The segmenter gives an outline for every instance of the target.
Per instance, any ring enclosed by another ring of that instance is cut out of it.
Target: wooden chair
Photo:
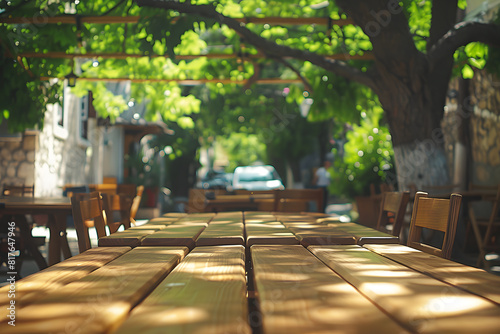
[[[450,259],[458,222],[462,197],[460,194],[451,194],[450,199],[434,198],[429,198],[427,193],[418,191],[415,195],[409,235],[407,245],[414,248],[421,250],[427,253],[439,256],[443,258]],[[421,236],[423,228],[444,232],[444,237],[442,247],[438,248],[421,242]]]
[[[5,196],[32,197],[34,196],[34,186],[27,186],[23,185],[4,185],[3,188],[2,195]]]
[[[135,196],[125,193],[118,194],[114,194],[102,193],[102,199],[103,207],[106,217],[107,225],[109,229],[110,234],[114,233],[123,225],[125,229],[130,228],[131,224],[130,214],[133,200]]]
[[[145,186],[141,185],[136,187],[136,194],[132,202],[132,205],[130,211],[130,216],[131,224],[134,225],[135,223],[136,214],[137,214],[142,199],[142,195],[144,191],[144,187]]]
[[[223,195],[227,194],[227,190],[217,189],[208,189],[190,188],[188,196],[188,203],[185,209],[187,213],[194,213],[205,212],[205,208],[207,196],[211,196],[213,197],[217,195]]]
[[[323,207],[323,189],[284,189],[284,190],[275,190],[275,206],[274,211],[283,212],[321,212]]]
[[[399,237],[405,217],[405,215],[410,196],[409,190],[404,192],[386,192],[382,193],[382,197],[376,229],[385,232],[391,232],[392,235]]]
[[[0,266],[4,263],[8,267],[9,254],[7,241],[12,238],[8,237],[7,229],[8,223],[12,221],[16,221],[16,227],[15,234],[13,238],[18,246],[19,254],[16,259],[15,264],[15,270],[10,270],[16,273],[17,280],[21,278],[21,269],[25,258],[29,255],[35,260],[40,270],[47,268],[47,264],[38,247],[45,245],[45,236],[32,236],[32,230],[34,225],[46,225],[48,218],[47,214],[31,215],[16,215],[16,216],[0,214],[0,224],[3,228],[0,231]],[[27,186],[23,185],[3,185],[2,196],[23,197],[34,197],[34,186]]]
[[[479,256],[477,262],[477,267],[482,267],[485,263],[485,256],[488,251],[498,251],[500,247],[497,240],[500,227],[500,219],[499,215],[500,205],[500,184],[496,188],[496,194],[494,197],[490,195],[488,196],[482,196],[482,201],[491,203],[491,211],[489,211],[489,217],[478,217],[476,214],[475,208],[471,202],[468,203],[468,210],[469,218],[477,243],[479,250]],[[480,187],[484,190],[492,190],[492,187],[486,186],[488,187]]]
[[[92,192],[90,193],[74,193],[71,199],[73,216],[78,240],[79,252],[81,253],[91,248],[91,243],[89,233],[89,228],[94,227],[96,230],[98,238],[106,237],[106,228],[105,230],[106,220],[103,213],[102,198],[100,192]]]

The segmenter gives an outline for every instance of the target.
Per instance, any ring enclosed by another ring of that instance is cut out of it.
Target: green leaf
[[[472,69],[469,65],[464,65],[463,69],[462,70],[462,77],[465,79],[472,79],[474,75],[474,71]]]

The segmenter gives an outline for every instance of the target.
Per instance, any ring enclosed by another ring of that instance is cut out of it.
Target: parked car
[[[281,178],[273,166],[267,165],[262,166],[240,166],[235,169],[233,177],[233,184],[232,186],[234,190],[240,189],[253,190],[262,190],[285,189]]]
[[[228,188],[231,184],[230,174],[228,174],[222,171],[214,170],[210,170],[201,181],[201,188],[206,189],[224,189]]]

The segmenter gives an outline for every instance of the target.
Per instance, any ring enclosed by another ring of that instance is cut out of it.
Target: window
[[[52,110],[53,120],[54,136],[63,139],[67,139],[68,135],[68,106],[65,102],[64,96],[68,96],[66,95],[69,94],[69,89],[65,84],[63,96],[60,96],[59,103],[51,104],[53,105],[48,106],[48,110]]]
[[[89,104],[89,97],[88,95],[79,99],[80,115],[80,123],[79,121],[80,127],[80,138],[87,140],[88,140],[88,126]]]
[[[93,99],[91,90],[87,95],[81,98],[77,98],[77,109],[76,111],[79,118],[78,121],[78,143],[83,146],[89,146],[91,145],[90,141],[91,137],[90,129],[89,120],[96,117],[96,113],[93,107],[92,103]]]

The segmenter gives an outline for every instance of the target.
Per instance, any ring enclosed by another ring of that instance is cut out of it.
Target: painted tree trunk
[[[449,175],[445,152],[442,144],[429,140],[423,142],[411,144],[404,144],[394,147],[394,153],[397,176],[392,175],[388,175],[388,181],[391,182],[397,181],[399,190],[409,190],[412,185],[419,190],[425,190],[425,186],[449,184]]]

